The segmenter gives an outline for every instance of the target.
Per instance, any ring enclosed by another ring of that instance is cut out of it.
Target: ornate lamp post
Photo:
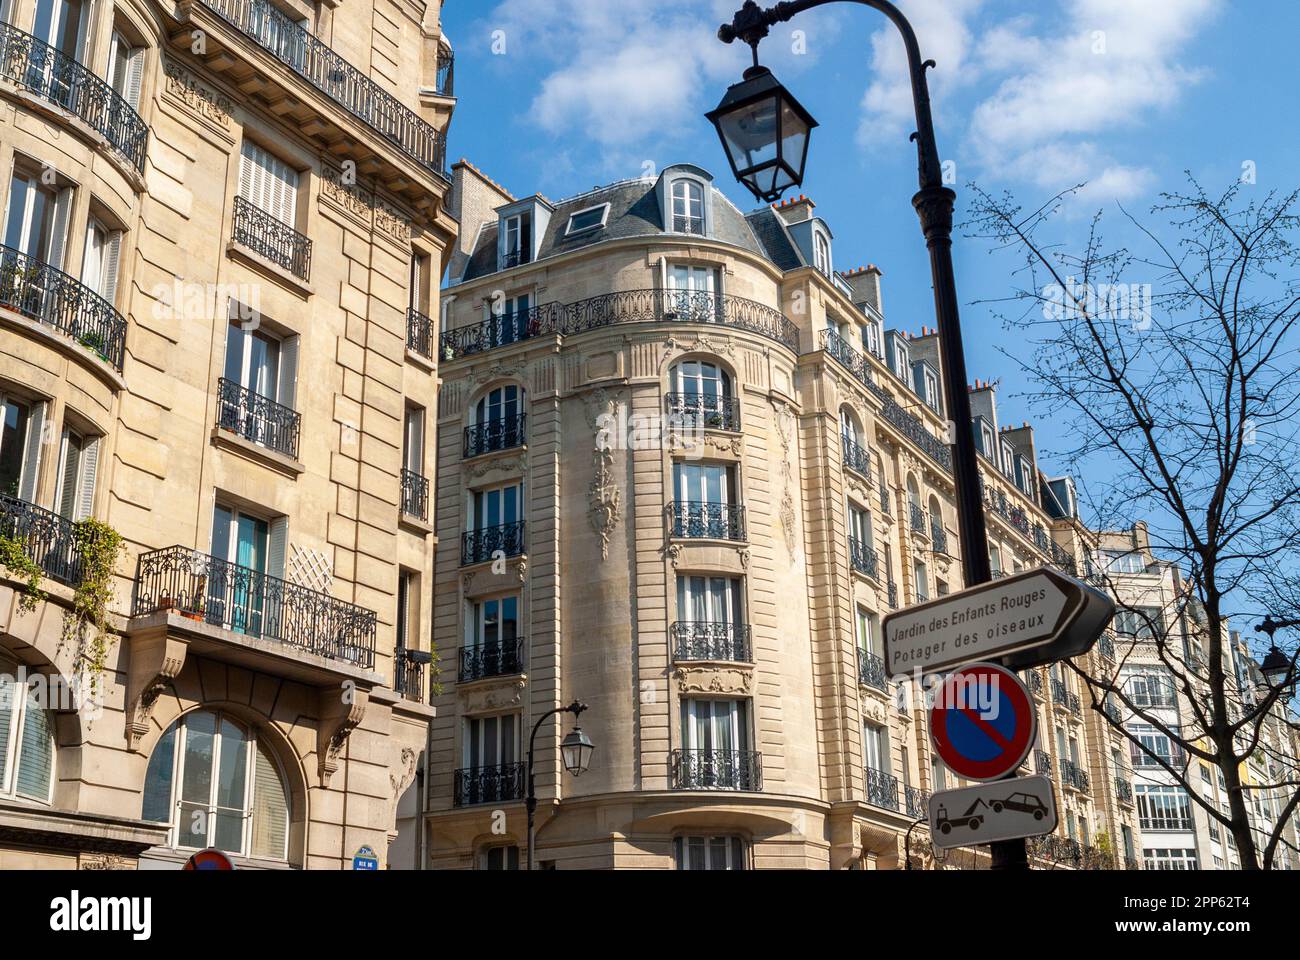
[[[552,716],[563,713],[573,714],[576,720],[588,708],[583,702],[576,701],[568,706],[550,710],[538,718],[531,732],[527,758],[527,778],[528,790],[526,800],[527,822],[527,870],[532,871],[535,867],[535,813],[538,803],[535,791],[534,774],[534,747],[537,734],[543,723]],[[565,767],[574,777],[578,777],[589,768],[594,746],[577,723],[561,744],[561,754]]]

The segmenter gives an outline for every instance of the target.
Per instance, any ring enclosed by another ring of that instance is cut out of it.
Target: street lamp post
[[[579,700],[567,706],[553,709],[543,714],[536,722],[531,732],[527,757],[527,795],[526,800],[527,822],[527,870],[531,872],[535,867],[535,813],[537,806],[534,778],[534,749],[536,736],[543,723],[552,716],[563,713],[571,713],[576,719],[589,708]],[[561,754],[566,769],[576,778],[588,769],[594,746],[576,722],[575,727],[561,742]]]
[[[1289,702],[1295,695],[1296,680],[1292,675],[1293,667],[1292,660],[1277,647],[1274,637],[1276,630],[1300,626],[1300,619],[1278,621],[1267,615],[1264,621],[1255,628],[1257,632],[1262,632],[1267,634],[1271,648],[1269,653],[1260,665],[1260,670],[1269,689],[1262,692],[1265,697],[1276,688],[1282,688],[1280,696],[1285,702]]]
[[[901,12],[889,0],[843,0],[875,8],[887,16],[900,31],[907,52],[917,127],[911,139],[917,143],[919,190],[913,199],[930,255],[944,388],[947,399],[949,441],[953,448],[953,470],[964,577],[967,588],[991,581],[980,481],[971,422],[970,403],[951,248],[956,193],[945,185],[934,132],[926,72],[935,62],[922,60],[916,33]],[[717,110],[710,113],[735,174],[758,199],[770,202],[786,189],[802,185],[808,138],[816,122],[758,62],[758,45],[772,27],[810,9],[841,0],[792,0],[763,10],[752,0],[747,0],[729,25],[724,23],[717,35],[726,44],[739,39],[751,46],[755,60],[742,81],[731,88]],[[993,869],[1029,869],[1023,839],[991,844]],[[765,139],[775,157],[761,152]]]

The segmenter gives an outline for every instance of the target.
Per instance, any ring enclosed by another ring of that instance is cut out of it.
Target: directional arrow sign
[[[1020,670],[1080,655],[1090,649],[1115,614],[1115,603],[1104,594],[1052,568],[1042,567],[978,586],[886,616],[884,623],[886,671],[891,678],[908,676],[915,668],[927,673],[942,671],[960,664],[999,658],[1005,667]]]
[[[998,781],[968,788],[939,792],[931,796],[928,809],[929,825],[934,846],[943,849],[1051,834],[1059,824],[1052,782],[1046,775]]]

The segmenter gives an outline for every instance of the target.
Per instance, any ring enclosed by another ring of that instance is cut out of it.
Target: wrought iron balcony
[[[490,803],[500,803],[524,800],[526,795],[526,763],[516,762],[497,765],[458,769],[454,771],[453,794],[453,804],[458,807]]]
[[[1080,697],[1071,691],[1068,695],[1067,707],[1070,712],[1076,715],[1081,715],[1081,702]]]
[[[850,561],[854,569],[875,580],[879,580],[879,560],[877,552],[871,547],[856,538],[850,537],[849,542]]]
[[[762,754],[754,751],[674,749],[670,755],[670,785],[672,789],[700,789],[757,792],[763,790],[762,765]]]
[[[861,685],[872,687],[883,692],[888,689],[884,658],[865,650],[858,648],[858,661],[859,681]]]
[[[44,576],[70,586],[79,585],[82,574],[82,558],[76,542],[75,524],[70,520],[26,501],[7,495],[0,495],[0,537],[15,543],[26,558],[39,566]]]
[[[947,554],[948,550],[948,539],[947,532],[943,525],[942,520],[932,515],[930,522],[930,537],[933,550],[937,553]]]
[[[833,358],[863,384],[873,383],[874,380],[870,366],[864,355],[851,346],[847,340],[834,330],[827,329],[821,333],[821,345],[826,354]]]
[[[675,427],[690,430],[710,429],[734,432],[740,432],[740,401],[733,397],[702,395],[694,393],[668,393],[665,399],[668,414],[676,419]]]
[[[524,554],[525,524],[522,520],[512,523],[465,532],[462,536],[461,565],[465,566],[492,561],[497,554],[507,558]]]
[[[1122,722],[1122,711],[1119,704],[1107,699],[1103,706],[1106,715],[1116,724]]]
[[[526,309],[503,311],[484,321],[444,332],[441,337],[441,359],[449,361],[546,335],[560,333],[566,306],[556,303],[549,303]]]
[[[71,338],[121,372],[123,365],[126,329],[126,320],[109,302],[76,279],[39,259],[8,246],[0,245],[0,306],[13,310],[29,319],[50,327]]]
[[[896,583],[891,579],[888,584],[888,600],[889,606],[893,609],[898,609],[898,592]]]
[[[869,486],[872,481],[870,459],[868,450],[849,436],[841,435],[841,441],[844,467],[858,474],[867,480]]]
[[[310,239],[241,196],[235,196],[232,236],[233,241],[305,281],[309,278],[311,261],[312,243]]]
[[[918,819],[928,817],[928,805],[930,796],[930,792],[911,786],[905,786],[905,803],[908,816],[914,819]]]
[[[920,506],[914,502],[909,501],[910,529],[917,534],[924,535],[928,532],[927,528],[925,511]]]
[[[1114,643],[1109,634],[1103,634],[1099,639],[1097,643],[1097,648],[1100,655],[1107,660],[1112,662],[1115,658],[1115,650]]]
[[[454,65],[455,61],[454,52],[448,49],[440,49],[437,61],[437,71],[435,85],[435,89],[438,95],[449,97],[454,96]]]
[[[395,653],[395,670],[394,691],[410,701],[424,704],[426,686],[425,679],[426,665],[408,656],[409,651],[402,647],[397,647]]]
[[[402,494],[402,514],[423,521],[428,521],[428,508],[430,488],[430,481],[425,477],[413,471],[403,468],[401,472]]]
[[[272,641],[316,655],[349,662],[368,669],[374,668],[377,619],[375,612],[267,574],[176,545],[139,556],[132,615],[139,616],[170,608],[197,615],[207,624]]]
[[[899,783],[897,778],[886,772],[867,766],[864,771],[867,802],[875,806],[894,811],[899,811]]]
[[[248,441],[296,460],[299,450],[301,415],[295,411],[225,378],[218,381],[216,418],[218,427],[231,432]]]
[[[680,501],[667,504],[667,510],[670,521],[670,536],[683,539],[711,539],[744,542],[746,538],[745,507],[737,504],[725,504],[697,501]]]
[[[893,425],[939,467],[951,474],[952,470],[952,455],[950,447],[927,432],[920,418],[906,410],[882,387],[872,382],[865,385],[882,401],[884,419]]]
[[[520,414],[513,417],[503,417],[465,428],[463,450],[463,458],[468,459],[489,453],[512,449],[523,446],[526,442],[527,414]]]
[[[1068,693],[1064,681],[1058,678],[1054,677],[1050,680],[1052,699],[1057,706],[1064,708],[1068,708]]]
[[[428,359],[433,359],[434,331],[434,323],[432,319],[414,308],[408,308],[407,323],[406,345],[413,352]]]
[[[0,75],[34,96],[71,113],[100,135],[138,171],[142,172],[148,132],[145,124],[134,108],[105,82],[73,58],[33,36],[4,23],[0,23]]]
[[[891,500],[890,489],[882,482],[880,489],[880,503],[882,515],[888,517],[892,515]]]
[[[1028,839],[1027,844],[1028,852],[1032,855],[1051,862],[1068,864],[1076,866],[1080,865],[1082,861],[1082,848],[1076,840],[1055,835],[1049,835]]]
[[[1044,686],[1042,674],[1037,670],[1030,670],[1028,673],[1028,684],[1031,691],[1034,695],[1040,698],[1044,697]]]
[[[430,172],[447,180],[445,136],[267,0],[198,0],[201,4],[236,28],[352,116],[370,127],[402,153]]]
[[[751,632],[749,625],[699,621],[679,621],[671,624],[670,635],[673,642],[673,657],[675,662],[712,661],[753,663]]]
[[[524,673],[524,638],[505,640],[496,640],[463,646],[460,650],[458,680],[463,683],[491,677],[510,676]]]
[[[1133,805],[1133,790],[1131,782],[1123,778],[1115,777],[1115,789],[1118,802],[1131,806]]]
[[[1082,767],[1070,760],[1061,757],[1059,763],[1061,779],[1066,786],[1070,786],[1084,793],[1089,792],[1090,786],[1089,776]]]
[[[1052,759],[1051,755],[1040,749],[1035,749],[1034,753],[1035,759],[1035,770],[1038,775],[1044,775],[1051,776],[1053,771],[1052,768]]]

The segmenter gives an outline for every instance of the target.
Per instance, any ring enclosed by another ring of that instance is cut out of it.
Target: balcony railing
[[[395,672],[394,691],[410,701],[418,703],[425,703],[425,664],[411,658],[405,648],[397,647],[395,653]]]
[[[745,509],[742,505],[692,501],[680,501],[668,504],[667,510],[670,521],[670,535],[675,538],[688,539],[712,539],[744,542],[746,538]]]
[[[234,382],[221,378],[218,382],[216,415],[218,428],[231,432],[248,441],[296,460],[299,450],[301,415],[296,412]]]
[[[437,62],[437,71],[435,83],[435,89],[438,95],[449,97],[454,96],[454,67],[455,59],[453,50],[439,50]]]
[[[412,351],[428,359],[433,359],[434,333],[434,324],[432,319],[414,308],[408,308],[407,321],[407,334],[406,345]]]
[[[885,665],[883,658],[866,650],[858,648],[858,663],[859,681],[861,685],[872,687],[881,691],[887,691],[887,683]]]
[[[850,561],[854,569],[875,580],[879,580],[879,561],[877,552],[871,547],[856,538],[850,537],[849,541]]]
[[[665,397],[668,414],[676,420],[675,426],[682,429],[695,430],[709,429],[734,432],[740,432],[740,405],[738,399],[731,397],[694,394],[670,393]]]
[[[1052,698],[1054,703],[1062,708],[1066,708],[1068,704],[1068,693],[1063,680],[1053,677],[1050,681]]]
[[[512,417],[503,417],[465,428],[463,450],[463,458],[468,459],[490,453],[522,447],[526,441],[527,414],[520,414]]]
[[[118,370],[122,371],[125,348],[126,321],[109,302],[76,279],[39,259],[8,246],[0,245],[0,305],[68,336]]]
[[[875,806],[898,812],[899,806],[899,783],[896,777],[883,771],[870,767],[865,767],[865,781],[867,802]]]
[[[670,756],[670,785],[672,789],[702,789],[758,792],[763,789],[762,768],[762,754],[754,751],[674,749]]]
[[[880,489],[880,502],[881,512],[883,516],[888,517],[892,515],[891,500],[891,496],[889,488],[882,482]]]
[[[1115,777],[1115,789],[1118,802],[1128,805],[1133,805],[1133,790],[1131,782],[1123,778]]]
[[[1103,658],[1109,661],[1115,660],[1115,648],[1112,638],[1106,634],[1099,638],[1097,645],[1098,651]]]
[[[920,449],[930,459],[948,473],[952,473],[952,456],[950,447],[926,431],[920,418],[904,409],[883,387],[872,382],[865,385],[882,401],[884,418]]]
[[[910,818],[917,819],[928,817],[928,805],[930,796],[930,792],[908,785],[905,789],[905,802],[907,814]]]
[[[76,543],[75,524],[70,520],[26,501],[6,495],[0,495],[0,536],[17,544],[26,558],[39,566],[44,576],[70,586],[79,584],[82,573],[82,558]]]
[[[871,481],[870,462],[868,450],[849,436],[842,435],[841,438],[844,467]]]
[[[442,359],[452,360],[544,335],[571,335],[622,323],[696,323],[715,324],[751,332],[782,344],[797,353],[799,348],[799,330],[778,309],[739,297],[702,293],[686,293],[656,289],[640,289],[605,294],[569,304],[552,303],[522,311],[509,312],[478,323],[448,331],[442,337]]]
[[[198,0],[203,5],[231,24],[358,120],[366,124],[423,168],[446,179],[446,145],[445,136],[348,62],[341,56],[266,0]]]
[[[99,134],[139,171],[143,172],[147,135],[147,127],[135,109],[105,82],[73,58],[31,35],[0,22],[0,75],[33,95],[73,114]]]
[[[1039,775],[1051,776],[1052,772],[1052,759],[1051,755],[1040,749],[1035,749],[1034,753],[1035,759],[1035,772]]]
[[[460,682],[469,682],[485,678],[516,675],[524,672],[524,638],[516,638],[511,640],[496,640],[464,646],[460,649],[458,678]]]
[[[429,479],[413,471],[403,468],[401,472],[402,494],[402,512],[404,516],[410,517],[423,521],[428,521],[428,509],[430,489],[430,483]]]
[[[898,598],[898,591],[896,581],[890,580],[887,587],[888,601],[889,606],[893,609],[897,609],[899,605]]]
[[[1081,715],[1081,701],[1078,694],[1071,692],[1068,694],[1067,707],[1070,712],[1076,715]]]
[[[673,642],[673,657],[675,662],[708,661],[751,663],[753,659],[750,626],[741,624],[698,621],[677,621],[670,626],[670,635]]]
[[[1034,695],[1042,698],[1044,694],[1044,686],[1042,674],[1035,670],[1031,670],[1028,674],[1028,684],[1031,691]]]
[[[466,532],[462,535],[461,565],[466,566],[491,561],[498,554],[506,558],[524,554],[525,524],[522,520],[517,522]]]
[[[170,608],[197,615],[207,624],[272,641],[316,655],[349,662],[368,669],[374,666],[377,623],[377,613],[308,588],[177,545],[139,556],[132,614],[139,616]]]
[[[312,241],[272,215],[241,196],[235,196],[232,240],[304,281],[309,278],[311,261]]]
[[[870,366],[864,355],[851,346],[847,340],[836,331],[828,329],[822,332],[821,341],[822,349],[850,372],[857,379],[864,384],[874,382]]]
[[[458,769],[454,771],[453,802],[457,807],[491,803],[499,803],[523,800],[526,795],[526,764],[521,762]]]
[[[1059,764],[1062,782],[1067,785],[1086,793],[1090,787],[1089,775],[1078,765],[1069,759],[1061,758]]]
[[[1028,852],[1032,855],[1051,862],[1070,864],[1076,866],[1080,865],[1082,858],[1082,848],[1076,840],[1052,834],[1028,839],[1027,844]]]
[[[947,554],[948,550],[948,539],[947,532],[943,525],[942,520],[932,515],[930,522],[930,537],[933,550],[937,553],[943,554]]]
[[[925,512],[919,505],[914,502],[909,502],[910,527],[913,532],[919,534],[924,535],[928,532],[927,528]]]

